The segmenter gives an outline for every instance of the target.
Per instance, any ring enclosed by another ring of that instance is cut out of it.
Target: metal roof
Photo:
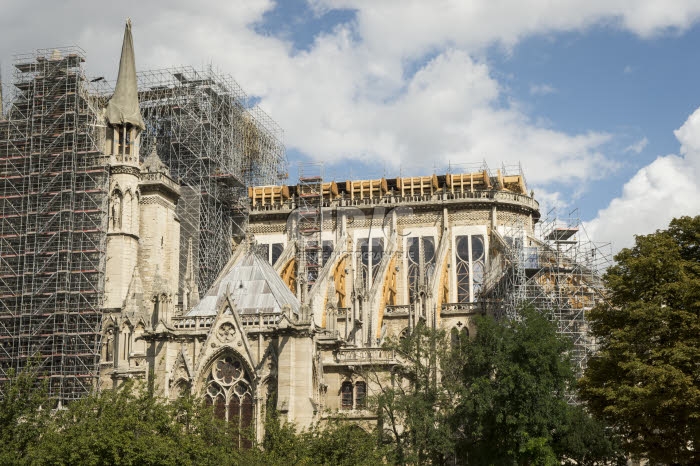
[[[236,311],[242,314],[282,312],[283,305],[289,305],[293,313],[299,313],[300,303],[268,262],[260,257],[254,252],[255,248],[251,248],[241,260],[222,271],[212,287],[194,308],[187,313],[188,316],[205,316],[218,314],[217,304],[225,295],[228,290]]]

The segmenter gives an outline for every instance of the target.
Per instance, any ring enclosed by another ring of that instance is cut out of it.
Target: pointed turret
[[[192,240],[191,237],[188,241],[188,248],[185,278],[185,309],[188,310],[198,304],[200,299],[198,287],[194,267],[194,258],[193,251]]]
[[[127,19],[124,35],[119,68],[118,77],[114,93],[108,103],[105,116],[111,125],[130,125],[143,130],[146,128],[142,118],[139,105],[134,51],[132,34],[131,29],[131,20]]]

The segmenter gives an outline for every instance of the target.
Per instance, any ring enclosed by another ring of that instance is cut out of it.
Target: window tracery
[[[469,237],[465,235],[456,237],[456,276],[457,298],[458,302],[470,302],[470,281],[469,258]]]
[[[206,403],[213,408],[214,417],[225,421],[234,429],[233,434],[238,439],[239,447],[248,448],[252,447],[251,434],[248,430],[252,427],[254,414],[253,392],[250,377],[242,361],[233,355],[226,355],[219,358],[212,366],[207,382],[207,388],[205,396]]]
[[[422,237],[411,237],[407,239],[408,261],[407,275],[409,294],[409,304],[415,301],[418,285],[420,285],[421,277],[420,271],[422,266],[424,271],[423,280],[428,280],[434,271],[436,259],[435,254],[435,241],[433,236],[426,236]]]
[[[379,272],[379,268],[384,254],[384,238],[360,238],[357,243],[357,247],[360,253],[359,276],[361,282],[367,289],[371,288],[373,279],[375,279]]]
[[[484,235],[479,234],[477,235],[463,235],[455,237],[455,279],[457,295],[457,302],[463,303],[475,301],[483,286],[485,273],[486,253],[486,247]]]

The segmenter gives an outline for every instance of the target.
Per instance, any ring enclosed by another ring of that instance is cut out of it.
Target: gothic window
[[[382,260],[384,249],[384,242],[383,238],[373,238],[371,242],[372,244],[371,258],[372,266],[372,275],[373,279],[376,279],[379,272],[379,266]]]
[[[130,155],[131,153],[131,146],[132,140],[131,127],[130,125],[126,125],[124,129],[125,137],[124,150],[124,154],[126,155]],[[130,161],[130,157],[126,157],[127,162],[129,159]]]
[[[355,405],[356,409],[364,409],[366,406],[366,383],[363,381],[358,381],[355,386],[356,387],[355,398]]]
[[[430,236],[424,237],[411,237],[407,239],[408,263],[407,275],[409,292],[409,302],[415,302],[417,288],[420,283],[420,268],[422,263],[424,270],[424,280],[429,279],[435,269],[435,244],[434,237]]]
[[[413,302],[415,299],[416,289],[418,285],[420,273],[420,242],[418,237],[407,238],[408,264],[407,274],[409,293],[409,302]]]
[[[457,303],[472,302],[476,300],[483,287],[485,274],[486,254],[486,243],[483,235],[464,235],[455,237],[455,259],[456,267],[455,274],[457,289]]]
[[[322,262],[321,266],[325,266],[326,263],[330,258],[332,254],[333,250],[333,242],[329,240],[327,240],[322,242]]]
[[[207,389],[205,397],[206,403],[211,406],[215,417],[225,421],[233,428],[233,434],[240,447],[247,448],[252,447],[250,429],[253,423],[254,410],[250,377],[241,360],[231,355],[222,357],[213,364],[207,383]]]
[[[348,381],[344,381],[341,386],[341,409],[346,410],[351,410],[353,407],[353,387],[352,382]]]
[[[469,236],[456,236],[456,275],[457,297],[457,302],[470,302],[470,278],[469,255]]]
[[[369,274],[370,260],[369,243],[368,239],[362,239],[358,240],[358,248],[360,252],[360,272],[361,284],[368,288],[369,288]]]
[[[274,265],[277,261],[283,252],[285,246],[281,243],[273,243],[272,245],[271,243],[270,261],[271,265]]]
[[[475,235],[471,237],[471,252],[472,270],[473,292],[473,296],[476,297],[480,293],[483,286],[485,269],[485,247],[484,240],[482,235]]]
[[[369,289],[372,285],[372,281],[376,278],[379,272],[379,267],[384,254],[384,238],[362,238],[358,240],[357,246],[360,253],[359,276],[362,284]]]

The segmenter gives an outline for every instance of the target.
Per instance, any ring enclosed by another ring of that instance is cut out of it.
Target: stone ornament
[[[229,343],[234,339],[236,331],[235,327],[230,323],[224,323],[220,325],[217,331],[217,336],[219,340],[225,343]]]

